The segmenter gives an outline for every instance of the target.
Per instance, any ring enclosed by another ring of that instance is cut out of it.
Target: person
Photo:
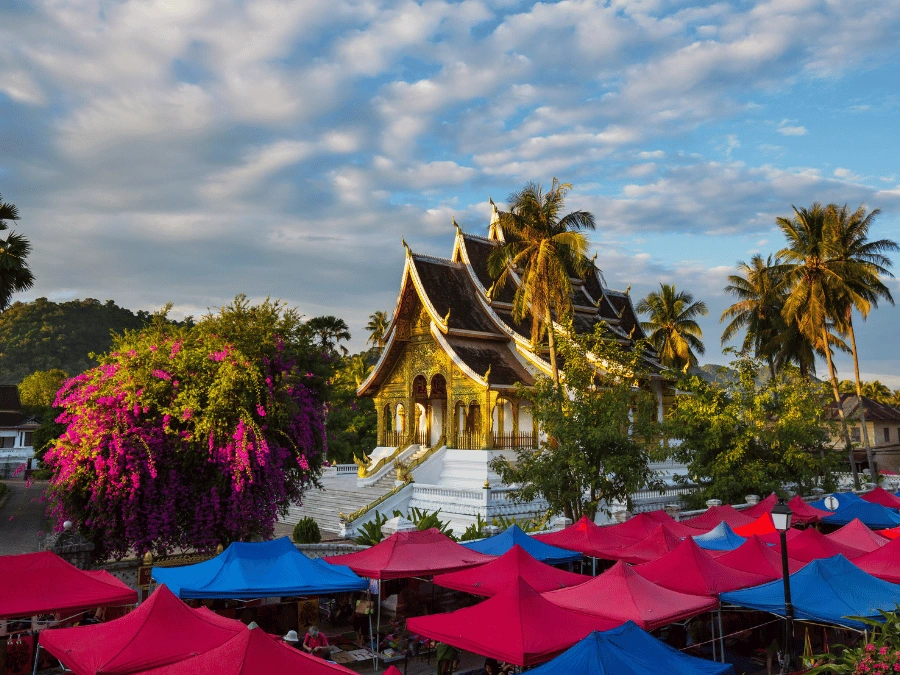
[[[316,626],[310,626],[303,642],[303,649],[310,653],[311,655],[323,658],[327,660],[330,655],[330,649],[328,641],[325,635],[321,633]]]
[[[459,658],[459,653],[457,649],[448,644],[440,642],[436,646],[436,669],[437,675],[447,675],[457,669]]]
[[[299,637],[297,631],[293,630],[289,630],[287,634],[284,635],[282,639],[285,644],[294,648],[298,648],[299,641]]]

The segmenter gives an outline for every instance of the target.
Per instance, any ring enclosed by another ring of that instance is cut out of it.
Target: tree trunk
[[[822,337],[824,341],[824,349],[832,386],[833,393],[842,427],[854,482],[854,489],[860,489],[859,478],[854,458],[853,450],[840,396],[837,377],[832,358],[830,345],[828,339],[827,327],[822,326]]]
[[[559,373],[557,364],[556,353],[555,337],[551,310],[548,305],[545,320],[547,324],[548,337],[548,341],[553,382],[557,389],[559,388]]]
[[[773,356],[769,355],[767,359],[770,373],[771,380],[774,381],[776,374]]]
[[[855,332],[852,322],[852,307],[847,316],[847,320],[851,341],[852,353],[854,364],[856,391],[858,399],[859,418],[862,426],[862,437],[866,450],[867,461],[869,468],[872,480],[877,482],[876,478],[877,468],[873,454],[872,447],[868,433],[867,424],[865,416],[865,408],[862,399],[862,391],[859,371],[859,367],[857,347],[855,337]]]

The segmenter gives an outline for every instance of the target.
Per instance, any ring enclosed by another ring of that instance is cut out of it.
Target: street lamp
[[[781,673],[787,675],[790,671],[793,654],[793,609],[790,590],[790,575],[789,571],[786,533],[790,528],[793,513],[789,506],[781,499],[773,508],[771,514],[774,526],[779,532],[780,537],[784,588],[785,620],[784,655]]]

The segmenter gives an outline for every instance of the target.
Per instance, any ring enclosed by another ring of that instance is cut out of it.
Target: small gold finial
[[[449,327],[449,322],[451,310],[451,308],[448,308],[448,310],[443,320],[444,325]]]
[[[491,365],[489,364],[484,376],[484,382],[488,382],[491,371]]]
[[[143,565],[148,566],[152,565],[154,559],[152,553],[148,550],[143,557]]]
[[[454,216],[452,214],[451,217],[451,221],[453,225],[456,229],[457,231],[461,231],[461,229],[459,225],[456,221]]]
[[[409,247],[404,237],[401,237],[401,242],[404,248],[408,251],[409,251]]]
[[[483,486],[483,489],[490,489],[491,487],[491,486],[488,479],[485,479]]]
[[[224,549],[223,545],[221,543],[217,545],[216,550],[216,554],[218,555],[222,553],[223,553]]]
[[[631,287],[630,283],[626,288],[625,293],[626,296],[629,296]]]
[[[594,264],[598,256],[598,252],[596,250],[593,256],[592,255],[591,262]]]

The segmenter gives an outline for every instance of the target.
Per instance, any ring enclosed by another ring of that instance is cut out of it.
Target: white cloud
[[[803,136],[807,134],[807,130],[805,127],[796,125],[791,125],[789,120],[785,119],[778,123],[777,132],[785,136]]]

